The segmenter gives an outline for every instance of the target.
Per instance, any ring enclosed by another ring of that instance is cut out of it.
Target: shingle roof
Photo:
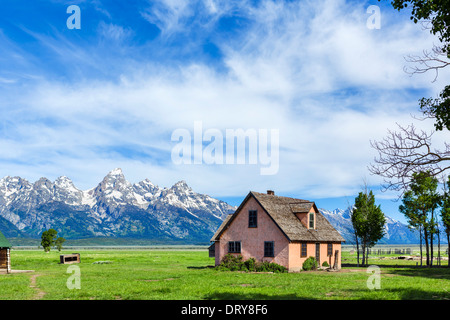
[[[250,192],[243,202],[233,215],[228,215],[211,240],[212,241],[217,241],[224,230],[225,230],[239,212],[243,205],[250,197],[254,197],[275,223],[290,241],[346,241],[317,209],[314,202],[298,199],[278,196],[255,192]],[[315,229],[307,229],[296,216],[295,213],[308,213],[313,206],[316,213]]]
[[[228,215],[227,215],[220,226],[216,231],[211,240],[211,241],[215,241],[216,237],[217,239],[219,235],[224,228],[227,224],[230,219],[233,215],[234,214],[230,214]]]
[[[0,248],[11,248],[11,244],[10,243],[2,233],[0,231]]]

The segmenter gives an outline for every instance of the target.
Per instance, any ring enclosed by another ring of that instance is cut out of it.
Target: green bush
[[[245,265],[247,270],[250,271],[256,271],[256,262],[254,258],[251,258],[249,259],[245,261],[244,260],[244,265]]]
[[[243,260],[242,262],[243,257],[240,255],[226,254],[223,258],[220,265],[219,264],[218,269],[222,270],[226,270],[235,271],[240,270],[245,267]]]
[[[315,258],[311,256],[306,259],[303,264],[302,267],[303,270],[308,271],[317,269],[317,262]]]
[[[329,267],[329,265],[327,261],[324,261],[322,265],[322,267]]]
[[[217,270],[224,271],[235,271],[258,272],[273,272],[278,273],[287,272],[287,269],[285,267],[275,263],[263,262],[258,262],[253,258],[243,261],[243,257],[241,255],[237,255],[227,254],[223,258],[219,266],[216,267]]]
[[[287,272],[287,270],[285,267],[278,264],[272,262],[272,263],[265,261],[256,264],[255,269],[256,272],[271,272],[278,273]]]
[[[262,268],[264,271],[265,272],[273,272],[278,273],[278,272],[282,273],[287,271],[287,269],[285,267],[278,264],[274,263],[263,262],[264,267]]]

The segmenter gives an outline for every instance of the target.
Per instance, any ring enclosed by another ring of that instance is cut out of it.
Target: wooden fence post
[[[338,260],[339,254],[339,250],[335,250],[335,255],[333,269],[338,270],[339,268]]]

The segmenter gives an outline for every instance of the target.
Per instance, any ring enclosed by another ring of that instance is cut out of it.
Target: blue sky
[[[170,0],[148,1],[29,1],[2,1],[0,27],[0,176],[21,176],[33,182],[43,176],[53,179],[66,174],[81,190],[93,187],[111,170],[120,166],[129,181],[136,182],[148,178],[155,184],[168,187],[183,179],[196,191],[238,204],[249,190],[262,191],[273,188],[277,194],[315,200],[319,207],[330,209],[346,207],[360,191],[364,181],[375,190],[378,201],[387,214],[399,220],[397,194],[379,192],[380,178],[370,175],[367,168],[376,153],[370,146],[370,140],[380,140],[397,123],[408,124],[416,121],[410,116],[418,111],[417,100],[423,96],[435,96],[450,77],[443,72],[434,84],[432,74],[410,76],[404,72],[405,56],[431,48],[438,40],[410,21],[408,15],[394,11],[386,1],[230,1],[207,0],[190,1]],[[171,159],[171,133],[179,128],[193,131],[194,121],[202,121],[204,129],[215,129],[221,132],[231,128],[279,130],[279,171],[273,175],[261,175],[259,165],[190,164],[176,166]],[[74,4],[80,7],[81,29],[68,29],[66,8]],[[380,7],[381,29],[368,29],[366,23],[370,15],[365,11],[372,4]],[[421,122],[420,127],[431,131],[433,123]]]

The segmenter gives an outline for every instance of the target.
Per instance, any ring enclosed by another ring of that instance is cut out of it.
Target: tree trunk
[[[423,247],[422,249],[423,243],[423,236],[422,232],[421,227],[419,227],[419,231],[420,245],[420,255],[421,259],[420,260],[420,265],[422,268],[423,262]]]
[[[448,260],[448,267],[450,267],[450,232],[448,232],[447,235],[447,240],[448,246],[447,250]]]
[[[363,240],[362,245],[362,255],[363,253],[362,261],[362,265],[363,267],[366,266],[366,253],[367,247],[366,242],[367,241]]]
[[[434,256],[433,252],[434,248],[433,250],[433,242],[434,234],[432,233],[430,233],[430,267],[434,266],[433,265],[433,254]]]
[[[433,243],[434,237],[434,225],[432,225],[430,231],[430,267],[434,266],[433,265],[434,247]]]
[[[424,238],[425,242],[426,256],[426,266],[429,267],[430,267],[430,262],[429,258],[430,258],[428,235],[427,229],[424,226]]]
[[[359,254],[359,243],[358,238],[355,234],[356,243],[357,253],[357,267],[359,267],[359,259],[360,261]]]
[[[438,245],[438,260],[437,265],[440,266],[441,264],[440,249],[440,233],[438,229],[437,233]]]
[[[366,262],[366,266],[368,266],[369,252],[369,247],[367,247]]]
[[[365,247],[363,242],[362,247],[362,261],[361,266],[363,266],[364,268],[365,264]]]

